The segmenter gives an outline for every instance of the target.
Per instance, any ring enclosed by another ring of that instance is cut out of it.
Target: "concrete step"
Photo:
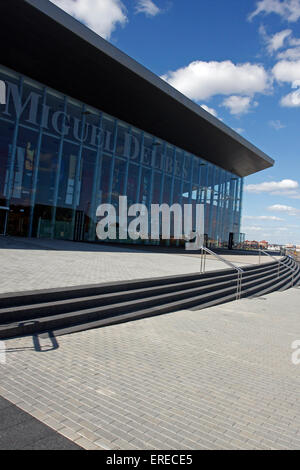
[[[123,282],[115,282],[84,286],[77,286],[43,290],[7,293],[0,294],[0,309],[37,304],[48,302],[73,299],[117,292],[122,292],[130,290],[144,289],[152,287],[173,284],[181,284],[187,282],[198,281],[200,277],[203,282],[210,282],[212,277],[216,283],[218,279],[222,280],[225,275],[232,276],[236,276],[236,271],[232,269],[223,270],[208,272],[204,274],[196,273],[181,275],[134,280]],[[259,273],[272,266],[277,265],[275,261],[258,266],[249,266],[243,267],[246,276],[251,271]]]
[[[86,309],[53,315],[44,317],[28,318],[22,322],[14,322],[3,324],[0,328],[0,337],[4,338],[19,335],[23,335],[66,327],[70,325],[85,324],[114,317],[123,318],[122,315],[130,315],[128,318],[139,317],[141,311],[146,311],[149,313],[152,309],[156,314],[203,305],[207,306],[214,305],[227,301],[235,300],[237,291],[236,282],[230,281],[229,282],[213,284],[207,287],[187,289],[181,291],[141,298],[133,300]],[[278,275],[276,269],[271,270],[267,269],[265,275],[260,279],[261,283],[257,283],[257,277],[252,276],[243,280],[242,295],[248,295],[247,292],[255,293],[264,287],[271,288],[276,281]],[[288,267],[283,267],[281,274],[282,282],[284,282],[289,273]]]
[[[180,310],[177,303],[154,307],[149,309],[145,309],[112,317],[104,318],[94,321],[76,325],[72,325],[52,331],[55,336],[61,336],[91,329],[98,328],[130,321],[134,321],[148,317],[171,313]],[[224,294],[217,298],[209,299],[192,307],[188,305],[189,302],[181,303],[181,309],[188,309],[194,311],[230,302],[236,300],[236,292],[225,295]],[[286,276],[277,283],[274,283],[274,279],[264,284],[265,291],[271,292],[286,282]],[[256,284],[254,287],[246,289],[244,288],[242,292],[242,298],[258,295],[259,289]],[[194,298],[190,300],[194,303]]]
[[[101,306],[128,301],[133,301],[144,298],[157,296],[170,293],[175,294],[179,294],[184,292],[190,295],[194,290],[200,293],[211,292],[225,287],[236,286],[237,280],[237,274],[227,274],[217,277],[208,279],[198,275],[198,279],[174,284],[166,284],[161,286],[149,287],[124,291],[77,298],[73,299],[62,300],[22,306],[0,309],[0,324],[11,322],[22,321],[39,317],[54,315],[58,313],[65,313]],[[244,274],[244,280],[249,280],[253,279],[260,280],[268,274],[277,274],[277,266],[271,265],[264,269],[250,270]]]
[[[40,297],[38,292],[24,294],[27,302],[33,299],[33,303],[0,309],[0,338],[7,338],[15,336],[34,334],[49,331],[59,332],[81,330],[111,324],[116,322],[142,318],[146,316],[163,314],[182,309],[200,309],[237,299],[237,274],[232,270],[225,270],[203,275],[195,274],[186,276],[135,281],[126,284],[122,283],[119,290],[117,283],[73,289],[68,289],[67,298],[61,299],[62,291],[57,292],[59,300],[55,300],[55,291],[43,291]],[[246,269],[243,275],[241,297],[260,295],[291,286],[292,273],[290,268],[297,266],[294,283],[299,282],[300,268],[292,259],[287,257],[280,269],[278,277],[278,264],[274,262],[259,266],[251,266]],[[3,304],[8,305],[12,302],[7,294],[3,300]],[[48,300],[38,303],[41,297]],[[78,297],[79,292],[86,296]],[[16,300],[18,304],[22,295]],[[70,294],[76,295],[73,299]]]

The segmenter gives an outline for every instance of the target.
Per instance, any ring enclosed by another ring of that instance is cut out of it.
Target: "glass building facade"
[[[96,210],[99,204],[110,203],[117,207],[119,195],[128,196],[128,206],[135,203],[152,204],[203,204],[205,208],[205,231],[209,246],[227,246],[231,234],[237,240],[240,230],[241,209],[243,186],[242,178],[147,133],[109,115],[44,86],[4,67],[0,67],[0,79],[6,83],[7,94],[6,105],[0,105],[0,234],[28,237],[51,238],[84,241],[96,241]],[[153,242],[179,245],[181,241]],[[152,243],[139,240],[135,243]]]

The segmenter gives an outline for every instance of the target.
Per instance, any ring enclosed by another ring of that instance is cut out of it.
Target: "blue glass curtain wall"
[[[230,231],[237,237],[240,231],[243,183],[242,179],[206,161],[93,108],[45,87],[4,67],[0,67],[0,79],[5,81],[7,86],[7,104],[0,106],[0,206],[7,214],[5,232],[10,235],[92,241],[96,241],[96,209],[100,203],[111,203],[117,207],[119,195],[127,195],[129,204],[142,203],[150,207],[150,203],[185,204],[190,203],[194,205],[201,203],[205,205],[205,230],[210,246],[226,246]],[[178,246],[179,241],[170,241]]]

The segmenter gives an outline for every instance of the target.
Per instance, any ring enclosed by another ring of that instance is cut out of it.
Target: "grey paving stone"
[[[9,402],[5,404],[5,400],[1,397],[0,422],[0,450],[6,450],[37,449],[41,450],[45,449],[70,450],[80,450],[80,447],[53,430],[45,424],[39,421]]]
[[[10,292],[41,289],[116,281],[154,277],[166,276],[174,274],[188,274],[192,272],[199,272],[200,263],[199,256],[186,253],[181,254],[154,252],[147,252],[130,248],[101,244],[76,243],[68,241],[5,237],[0,237],[0,292]],[[253,264],[258,262],[258,256],[251,257],[235,256],[234,262],[238,265]],[[208,257],[207,262],[207,270],[224,269],[226,265]],[[268,261],[262,258],[263,262]]]
[[[10,397],[32,413],[55,426],[62,426],[61,434],[88,447],[94,445],[100,448],[148,449],[265,449],[300,448],[300,405],[299,401],[300,369],[291,362],[291,343],[300,337],[299,311],[300,290],[292,289],[286,292],[267,295],[266,300],[248,299],[196,312],[183,311],[172,314],[85,332],[58,338],[59,349],[45,353],[35,351],[30,337],[7,341],[10,351],[5,367],[0,366],[0,395]],[[4,405],[0,399],[0,413]]]
[[[80,442],[75,443],[71,442],[66,439],[65,440],[57,439],[57,437],[49,436],[51,437],[46,437],[39,440],[30,444],[28,444],[21,448],[21,450],[82,450]]]

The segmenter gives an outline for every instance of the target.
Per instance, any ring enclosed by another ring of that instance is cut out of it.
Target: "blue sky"
[[[300,0],[102,0],[51,0],[148,68],[236,130],[276,161],[274,167],[246,178],[245,182],[243,230],[248,239],[260,240],[265,239],[271,242],[300,244],[300,57]]]

